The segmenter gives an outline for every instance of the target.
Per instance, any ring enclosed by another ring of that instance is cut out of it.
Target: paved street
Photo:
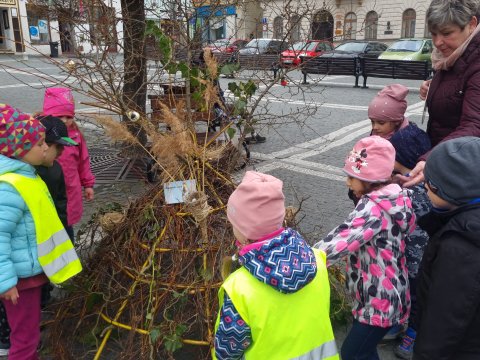
[[[343,220],[352,208],[352,203],[348,199],[344,176],[341,170],[345,156],[352,146],[360,137],[368,135],[371,126],[366,113],[369,102],[384,85],[394,82],[402,83],[411,89],[408,99],[408,118],[421,126],[423,103],[418,96],[419,81],[412,81],[368,78],[369,89],[353,88],[354,78],[346,76],[321,77],[313,76],[307,85],[300,85],[303,76],[297,71],[291,72],[288,86],[273,85],[260,102],[257,130],[268,139],[266,143],[251,145],[253,165],[248,167],[276,176],[284,181],[284,188],[287,198],[287,204],[296,205],[303,199],[301,229],[310,242],[318,241]],[[41,111],[44,88],[66,78],[65,74],[60,74],[57,67],[45,60],[34,58],[21,62],[13,58],[1,57],[0,62],[0,102],[9,103],[27,112]],[[108,201],[127,201],[146,187],[134,174],[126,177],[115,177],[98,185],[96,202],[88,210],[86,218],[96,206]],[[117,158],[115,149],[108,145],[102,132],[89,125],[84,130],[92,153],[95,172],[121,164],[119,172],[132,167]],[[392,343],[380,346],[382,360],[395,359],[391,351]],[[79,95],[75,97],[78,113],[93,111],[90,107],[79,103],[87,99]],[[238,80],[256,79],[254,75],[250,72],[238,75]],[[268,80],[265,84],[259,83],[258,95],[265,91],[269,85]],[[222,88],[227,89],[227,84],[232,79],[221,79]],[[337,329],[338,338],[341,340],[344,329]],[[227,98],[232,94],[226,93]]]

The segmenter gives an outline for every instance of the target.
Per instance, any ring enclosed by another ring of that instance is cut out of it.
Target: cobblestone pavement
[[[289,85],[285,87],[267,82],[270,75],[248,72],[240,73],[236,81],[255,80],[259,86],[258,94],[265,93],[265,97],[259,101],[261,107],[257,114],[259,122],[255,128],[268,139],[265,143],[251,145],[253,163],[248,168],[269,173],[283,180],[288,204],[298,204],[303,198],[301,230],[311,243],[319,240],[344,219],[353,206],[346,196],[345,178],[341,170],[344,157],[358,138],[368,135],[370,127],[367,115],[367,108],[370,101],[384,85],[394,82],[402,83],[410,88],[408,116],[420,126],[425,127],[421,123],[423,104],[418,97],[419,81],[409,81],[369,78],[369,89],[353,89],[353,77],[344,76],[326,77],[312,77],[309,85],[300,85],[303,76],[297,71],[289,73]],[[95,201],[85,206],[84,223],[97,208],[111,202],[127,203],[147,189],[149,185],[143,180],[143,164],[137,163],[135,167],[128,159],[119,158],[115,146],[111,145],[101,131],[91,126],[83,126],[92,157],[92,166],[99,179],[95,189]],[[33,112],[41,109],[44,88],[66,78],[51,63],[38,59],[32,59],[27,62],[17,62],[9,58],[0,58],[0,79],[3,85],[0,89],[0,101],[10,103],[27,112]],[[18,70],[12,71],[13,66],[20,68],[29,67],[50,75],[49,81],[40,81],[35,76]],[[381,360],[395,359],[392,350],[393,343],[379,346]],[[76,94],[77,112],[88,112],[93,110],[79,103],[87,98]],[[336,332],[338,343],[342,342],[346,328],[337,328]],[[232,80],[220,79],[222,89],[228,89],[227,83]],[[243,171],[236,174],[237,180],[241,178]],[[232,96],[226,91],[227,100]],[[262,111],[268,109],[268,114]]]

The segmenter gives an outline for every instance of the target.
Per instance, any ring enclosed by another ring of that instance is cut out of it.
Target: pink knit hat
[[[345,165],[343,169],[346,174],[357,179],[368,182],[384,182],[391,178],[392,173],[394,169],[395,157],[395,149],[389,141],[379,136],[371,136],[362,139],[357,142],[354,147],[345,160]]]
[[[283,182],[275,177],[262,173],[251,171],[247,171],[242,181],[231,195],[228,201],[227,210],[227,217],[234,227],[250,240],[258,240],[268,235],[281,228],[285,215],[285,206],[284,202],[285,198],[282,190]]]
[[[75,112],[75,106],[73,96],[71,90],[67,88],[47,88],[45,92],[43,108],[43,114],[52,116],[59,117],[65,116],[74,118]]]
[[[400,84],[392,84],[383,88],[371,102],[368,109],[368,117],[373,120],[384,121],[403,121],[407,106],[406,97],[409,91],[406,87]]]

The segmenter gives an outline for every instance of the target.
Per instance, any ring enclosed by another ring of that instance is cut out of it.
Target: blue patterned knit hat
[[[415,123],[410,122],[408,126],[395,132],[390,139],[389,139],[396,151],[396,156],[395,160],[408,169],[414,169],[419,157],[427,152],[431,149],[431,143],[429,138],[425,131],[417,127]]]

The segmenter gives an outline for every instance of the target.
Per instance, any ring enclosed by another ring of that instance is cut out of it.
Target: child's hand
[[[92,201],[94,198],[94,192],[93,188],[92,188],[88,187],[90,188],[85,188],[84,193],[85,199],[88,201]]]
[[[4,293],[0,295],[0,297],[8,301],[9,299],[15,305],[17,304],[17,300],[19,297],[18,291],[15,285],[14,287],[13,287]]]
[[[406,176],[398,176],[399,179],[402,184],[402,187],[410,187],[418,184],[424,181],[424,173],[423,173],[425,166],[425,161],[419,161],[415,167],[410,173],[408,177]]]

